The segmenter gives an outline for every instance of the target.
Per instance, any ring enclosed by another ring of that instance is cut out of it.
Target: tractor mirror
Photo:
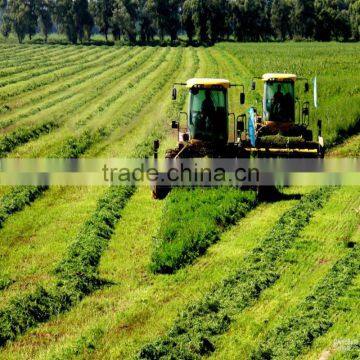
[[[179,127],[179,123],[176,121],[172,121],[172,129],[178,129]]]
[[[240,132],[244,132],[245,128],[244,121],[240,120],[242,121],[238,121],[237,124],[237,131]]]
[[[172,91],[172,100],[176,100],[177,98],[177,89],[174,87]]]
[[[256,90],[256,85],[255,81],[253,81],[251,87],[252,90]]]
[[[188,142],[189,140],[189,136],[186,132],[184,135],[183,133],[183,140],[184,142]]]
[[[160,147],[160,141],[159,140],[155,140],[154,143],[154,147],[155,153]]]
[[[305,84],[305,91],[306,93],[309,92],[309,84],[307,81]]]
[[[240,104],[243,105],[245,104],[245,93],[240,93]]]

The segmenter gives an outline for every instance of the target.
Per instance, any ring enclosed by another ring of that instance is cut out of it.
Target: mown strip
[[[359,244],[351,244],[352,248],[347,255],[338,261],[334,265],[318,285],[312,294],[306,297],[304,301],[300,303],[290,317],[286,318],[280,325],[271,331],[264,342],[260,345],[258,349],[251,354],[251,359],[255,360],[266,359],[293,359],[300,355],[319,337],[325,334],[333,325],[333,314],[332,310],[337,301],[345,292],[351,284],[356,275],[358,275],[360,270],[360,249]]]
[[[86,96],[72,105],[67,107],[66,111],[54,116],[53,119],[45,122],[40,125],[35,125],[24,128],[17,129],[13,132],[8,134],[2,139],[0,139],[0,151],[3,149],[3,152],[0,152],[0,157],[4,156],[12,151],[17,147],[37,138],[41,135],[49,132],[61,126],[66,118],[75,111],[79,111],[79,109],[94,99],[98,96],[98,92],[92,92],[90,96]],[[101,84],[98,88],[99,91],[107,87],[133,69],[139,64],[136,61],[131,64],[117,74]],[[100,109],[103,107],[101,103],[96,109]],[[123,90],[119,96],[124,92]],[[143,60],[145,62],[145,56]]]
[[[29,205],[45,192],[49,188],[45,186],[19,186],[12,189],[1,198],[0,207],[0,226],[1,228],[6,219],[15,213],[22,210],[27,205]],[[86,130],[78,136],[73,136],[66,140],[63,146],[54,154],[52,156],[56,158],[77,158],[86,152],[91,146],[109,136],[111,132],[115,128],[113,124],[107,128],[100,128],[93,132]],[[137,112],[130,112],[134,116],[143,109],[137,102],[136,104]],[[149,91],[150,96],[149,99],[154,95],[154,93],[159,87],[155,85],[156,89],[154,88]],[[156,68],[164,59],[161,56],[156,64]],[[139,101],[145,101],[148,97],[147,95]],[[179,65],[179,60],[178,58],[174,65],[175,66]],[[140,76],[142,77],[146,76],[145,72]],[[140,64],[135,62],[133,66]]]
[[[28,81],[21,85],[15,84],[10,85],[8,88],[3,89],[0,93],[0,100],[6,100],[12,97],[17,96],[36,89],[54,82],[61,78],[67,77],[76,74],[80,71],[85,67],[87,62],[85,58],[83,63],[68,65],[65,70],[60,70],[40,77],[35,81]]]
[[[85,222],[75,241],[70,247],[67,255],[56,269],[55,274],[57,278],[56,286],[50,290],[40,287],[33,293],[21,298],[12,301],[8,307],[0,311],[0,346],[39,323],[47,321],[53,316],[68,310],[86,296],[104,283],[98,276],[98,267],[101,256],[114,230],[115,225],[121,216],[121,212],[129,199],[135,191],[135,186],[111,187],[99,201],[96,210],[89,220]],[[146,153],[151,152],[151,147],[147,149],[136,149],[133,154],[134,157],[142,157]],[[171,69],[179,67],[182,58],[178,56]]]
[[[48,52],[45,52],[42,56],[34,61],[29,61],[26,63],[24,63],[24,59],[22,58],[18,61],[12,61],[9,65],[11,66],[3,66],[2,62],[0,62],[0,68],[1,66],[0,75],[1,77],[5,77],[14,75],[18,74],[22,72],[30,71],[37,68],[39,66],[43,67],[59,63],[60,56],[56,60],[52,60],[53,56],[49,56]],[[78,53],[78,49],[70,49],[66,51],[62,50],[66,56],[72,55]]]
[[[255,191],[241,191],[235,188],[223,187],[222,188],[200,189],[202,188],[190,189],[174,189],[167,199],[163,214],[159,232],[157,237],[150,267],[153,272],[170,274],[183,267],[191,263],[198,257],[205,253],[207,248],[219,240],[221,233],[229,226],[234,224],[248,213],[257,204],[257,197]]]
[[[69,309],[85,296],[97,288],[102,282],[98,279],[97,270],[101,255],[105,248],[113,232],[115,224],[119,220],[121,211],[134,191],[134,188],[118,187],[111,187],[99,202],[96,210],[89,220],[85,223],[75,242],[71,247],[66,258],[57,269],[57,285],[52,289],[48,290],[40,286],[34,293],[12,301],[6,309],[0,311],[0,346],[40,322],[46,321],[51,317]]]
[[[269,287],[280,277],[281,263],[286,250],[292,247],[294,240],[309,222],[316,210],[321,209],[329,197],[332,190],[328,188],[314,191],[304,197],[291,209],[282,216],[268,235],[243,261],[236,273],[226,279],[206,295],[203,299],[187,308],[177,319],[168,334],[143,347],[138,354],[138,359],[167,359],[171,358],[196,359],[213,353],[216,349],[215,344],[216,336],[224,333],[229,329],[233,314],[237,314],[254,303],[259,297],[263,290]]]
[[[15,186],[1,198],[0,207],[0,228],[2,227],[7,218],[8,218],[13,214],[22,210],[28,205],[29,205],[42,195],[48,188],[47,186]],[[87,151],[91,146],[101,140],[104,136],[104,130],[101,128],[92,133],[85,131],[79,136],[74,136],[70,138],[65,142],[60,151],[58,157],[71,158],[76,158]]]
[[[34,63],[32,69],[24,67],[12,72],[8,73],[4,70],[0,72],[1,75],[0,88],[23,81],[35,78],[35,77],[48,74],[49,73],[67,67],[69,63],[81,61],[82,62],[89,57],[94,55],[92,54],[98,52],[98,49],[90,49],[85,52],[78,52],[74,51],[64,52],[61,57],[59,57],[54,61],[53,59],[52,63],[42,61],[38,61],[36,67]]]
[[[50,108],[71,98],[75,97],[78,93],[73,91],[64,96],[58,97],[47,102],[34,107],[33,105],[41,101],[46,98],[56,95],[64,91],[71,89],[80,84],[83,86],[88,80],[92,81],[101,75],[116,67],[118,69],[139,54],[133,51],[131,54],[127,53],[124,55],[120,53],[108,55],[101,57],[95,62],[86,65],[80,72],[81,73],[85,71],[90,67],[100,67],[100,69],[86,73],[80,76],[76,76],[75,80],[65,83],[53,89],[49,89],[44,95],[43,93],[37,96],[30,97],[25,100],[21,99],[21,105],[26,106],[31,105],[32,107],[27,111],[20,114],[1,119],[0,128],[4,128],[16,122]],[[3,112],[8,112],[14,109],[10,106],[6,104],[2,106]],[[104,66],[104,62],[108,62],[106,66]],[[116,63],[111,61],[116,60]]]
[[[49,121],[43,123],[32,126],[26,127],[21,127],[17,129],[13,132],[5,135],[4,137],[0,139],[0,158],[4,157],[12,151],[17,147],[30,141],[39,138],[41,135],[50,133],[51,131],[60,127],[60,123],[53,121]]]

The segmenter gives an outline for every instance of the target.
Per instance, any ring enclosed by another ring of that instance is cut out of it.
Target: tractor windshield
[[[191,137],[198,140],[217,142],[227,142],[228,138],[227,104],[227,91],[221,88],[222,89],[191,89],[189,129],[190,128]]]
[[[264,108],[265,112],[264,114],[266,119],[270,121],[287,122],[291,122],[295,121],[294,83],[293,81],[283,82],[274,81],[265,83],[265,93],[264,102],[265,100]]]

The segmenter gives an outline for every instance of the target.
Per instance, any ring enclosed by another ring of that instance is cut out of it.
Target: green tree
[[[350,21],[352,36],[355,40],[359,41],[360,39],[360,0],[352,0],[351,4],[350,2],[349,13]]]
[[[133,44],[136,40],[136,9],[135,3],[130,0],[116,0],[115,2],[113,14],[111,22],[113,33],[115,40],[119,39],[122,34],[125,37]]]
[[[91,34],[91,30],[94,24],[93,19],[90,13],[89,9],[89,5],[87,0],[56,0],[55,16],[55,20],[59,26],[60,32],[65,33],[69,41],[73,43],[77,43],[78,39],[82,42],[84,38],[89,38]]]
[[[86,41],[90,39],[92,29],[94,25],[94,21],[91,14],[89,10],[89,5],[88,0],[75,0],[73,4],[74,13],[76,30],[78,38],[82,43],[85,37]]]
[[[209,14],[208,10],[207,1],[205,0],[194,0],[194,6],[193,19],[195,26],[197,36],[199,40],[199,41],[203,43],[208,42],[209,39],[208,34],[208,26]]]
[[[45,42],[47,42],[48,36],[48,35],[51,31],[53,26],[52,17],[52,13],[54,9],[55,4],[54,4],[53,0],[36,0],[36,13],[38,20],[39,27],[45,38]]]
[[[113,15],[114,4],[114,0],[91,0],[89,6],[90,12],[94,19],[96,24],[99,28],[100,32],[104,34],[107,42],[108,40],[108,36],[111,26],[111,19]]]
[[[227,10],[228,10],[227,6],[228,0],[209,0],[207,3],[209,17],[208,22],[208,33],[212,43],[217,42],[220,37],[224,37],[227,31],[226,30]]]
[[[72,0],[56,0],[56,6],[54,16],[55,14],[55,20],[58,26],[60,32],[65,34],[70,42],[77,43],[78,37],[77,33],[77,29],[75,19],[74,5]]]
[[[4,14],[4,20],[3,34],[8,33],[10,28],[16,33],[19,42],[22,43],[26,35],[29,34],[30,38],[35,34],[36,30],[37,19],[35,9],[35,4],[34,0],[9,0]]]
[[[138,18],[140,30],[140,38],[142,42],[148,42],[153,41],[154,37],[157,33],[155,17],[155,12],[154,5],[153,1],[145,0],[139,0],[139,9]]]
[[[273,0],[271,8],[271,25],[273,30],[277,37],[281,39],[281,40],[285,40],[286,36],[290,33],[289,21],[291,12],[291,8],[289,4],[284,0]]]
[[[341,0],[315,0],[316,21],[315,36],[317,40],[327,41],[332,39],[341,40],[347,40],[351,35],[351,30],[349,10],[347,1]]]
[[[182,19],[181,17],[183,27],[186,32],[188,38],[190,42],[192,42],[195,35],[195,26],[193,18],[194,14],[194,0],[185,0],[182,7]]]
[[[162,42],[166,34],[170,35],[172,41],[176,41],[180,25],[180,0],[149,0],[149,6],[153,9],[154,15],[156,19],[159,36]]]
[[[315,26],[315,15],[314,0],[295,0],[294,6],[293,17],[293,26],[294,34],[303,38],[313,38],[314,34]]]

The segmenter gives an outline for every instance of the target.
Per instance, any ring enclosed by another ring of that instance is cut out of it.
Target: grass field
[[[359,293],[360,189],[356,187],[335,188],[323,193],[313,188],[289,188],[283,190],[284,196],[276,202],[255,202],[251,194],[235,197],[230,193],[208,195],[200,191],[193,202],[188,196],[174,194],[163,201],[152,201],[149,188],[56,187],[46,188],[0,186],[0,359],[157,358],[171,354],[169,342],[179,360],[185,355],[218,359],[264,359],[268,357],[283,359],[346,359],[359,354]],[[331,156],[360,157],[360,44],[316,43],[251,44],[221,43],[213,47],[128,47],[44,45],[20,45],[0,43],[0,157],[140,157],[152,155],[152,140],[161,139],[161,153],[177,143],[169,125],[179,112],[186,108],[186,91],[180,90],[178,102],[171,102],[170,91],[173,83],[193,77],[222,77],[247,86],[246,106],[239,107],[237,91],[230,91],[230,110],[240,114],[252,105],[260,106],[261,90],[250,92],[251,79],[266,72],[293,72],[311,79],[317,75],[319,87],[319,107],[311,125],[315,129],[317,117],[323,119],[325,142]],[[154,258],[168,266],[166,256],[174,254],[171,275],[162,274],[154,268]],[[176,203],[188,213],[177,220]],[[156,248],[154,239],[161,240],[165,255]],[[176,242],[167,244],[174,232],[178,220]],[[197,219],[191,211],[198,208],[202,211]],[[287,353],[281,350],[283,343],[287,344]],[[199,244],[191,242],[196,236],[200,239]],[[304,97],[303,89],[299,87],[299,96]],[[199,225],[209,220],[200,232]],[[192,236],[181,236],[187,230]]]

